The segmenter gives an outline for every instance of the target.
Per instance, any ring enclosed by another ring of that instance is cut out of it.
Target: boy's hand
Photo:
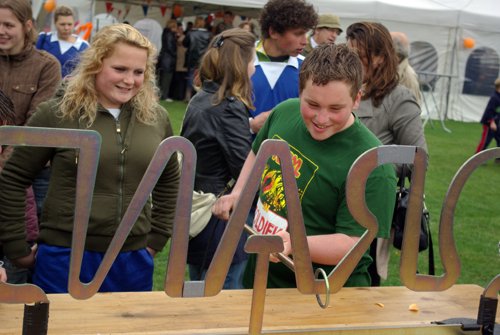
[[[497,130],[497,126],[495,122],[493,120],[490,124],[490,129],[494,132],[498,131]]]
[[[223,220],[228,221],[231,214],[232,210],[235,205],[238,196],[232,193],[231,194],[220,197],[215,203],[212,208],[212,213],[217,217]]]
[[[281,237],[283,241],[284,249],[281,253],[285,255],[286,256],[290,255],[292,252],[292,248],[291,244],[290,235],[287,231],[283,230],[281,230],[274,234]],[[279,258],[274,254],[270,254],[270,261],[276,263],[280,262]]]

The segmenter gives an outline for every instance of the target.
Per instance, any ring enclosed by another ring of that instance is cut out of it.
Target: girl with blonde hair
[[[213,39],[202,59],[199,71],[200,90],[190,101],[184,118],[181,134],[192,142],[197,152],[197,161],[195,181],[195,190],[217,194],[222,193],[231,179],[237,179],[251,147],[252,136],[249,130],[249,110],[253,108],[251,94],[252,90],[250,78],[254,72],[255,39],[254,35],[240,28],[225,30]],[[203,280],[226,226],[227,222],[212,216],[205,229],[198,235],[189,241],[188,261],[191,280]],[[242,289],[242,277],[247,257],[243,249],[246,238],[244,233],[241,237],[224,284],[225,289]]]
[[[131,25],[118,24],[104,27],[98,33],[73,74],[52,100],[41,104],[29,122],[28,126],[74,129],[90,129],[100,133],[102,140],[80,278],[84,283],[92,280],[144,174],[159,144],[173,134],[167,113],[157,102],[154,71],[155,47]],[[0,215],[1,229],[0,240],[3,244],[5,255],[17,265],[23,267],[34,267],[33,282],[49,294],[67,292],[69,263],[75,205],[76,179],[79,152],[75,149],[18,147],[0,175]],[[163,248],[171,234],[179,179],[178,159],[174,156],[167,164],[153,190],[152,195],[143,208],[99,291],[147,291],[152,289],[153,256]],[[29,248],[21,231],[24,198],[22,192],[49,160],[52,168],[49,190],[43,209],[39,237],[34,248]]]

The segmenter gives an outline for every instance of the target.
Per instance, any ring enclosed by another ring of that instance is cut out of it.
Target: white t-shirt
[[[108,109],[109,113],[113,115],[113,117],[117,120],[120,114],[121,110],[117,108],[115,109]]]

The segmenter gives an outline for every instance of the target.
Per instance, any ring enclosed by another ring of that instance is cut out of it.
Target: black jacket
[[[183,123],[181,134],[192,142],[197,152],[197,159],[195,183],[195,190],[218,194],[223,191],[228,181],[232,178],[237,179],[247,156],[251,149],[252,138],[249,126],[249,112],[243,103],[233,97],[228,97],[217,105],[213,105],[213,97],[220,85],[213,82],[204,81],[201,89],[191,100],[188,106]],[[227,223],[213,216],[201,233],[189,241],[188,258],[188,264],[198,265],[207,268],[211,261],[226,227]],[[241,262],[247,258],[244,248],[246,234],[242,233],[232,260],[232,264]]]
[[[174,72],[176,67],[177,47],[177,43],[176,36],[174,32],[168,28],[164,28],[162,36],[162,47],[158,59],[158,68],[163,71],[170,72]]]
[[[183,45],[186,49],[185,67],[190,68],[194,68],[198,67],[201,58],[205,52],[207,48],[211,38],[211,33],[205,29],[194,29],[189,31],[183,41]]]
[[[249,111],[243,103],[233,97],[228,97],[217,105],[213,105],[213,99],[219,85],[210,81],[204,81],[200,91],[193,97],[188,106],[182,125],[181,135],[191,141],[196,148],[197,158],[195,189],[216,194],[220,193],[231,178],[237,179],[246,158],[251,148],[252,137],[249,128]]]

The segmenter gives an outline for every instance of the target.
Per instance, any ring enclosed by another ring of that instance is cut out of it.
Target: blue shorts
[[[152,257],[146,248],[134,251],[120,252],[112,265],[98,292],[119,292],[152,291],[153,279],[154,262]],[[68,293],[68,287],[69,269],[71,248],[62,247],[40,244],[36,256],[36,262],[33,277],[33,283],[43,289],[45,293]],[[81,273],[80,274],[80,281],[84,283],[90,282],[93,278],[104,257],[104,252],[84,251]]]

